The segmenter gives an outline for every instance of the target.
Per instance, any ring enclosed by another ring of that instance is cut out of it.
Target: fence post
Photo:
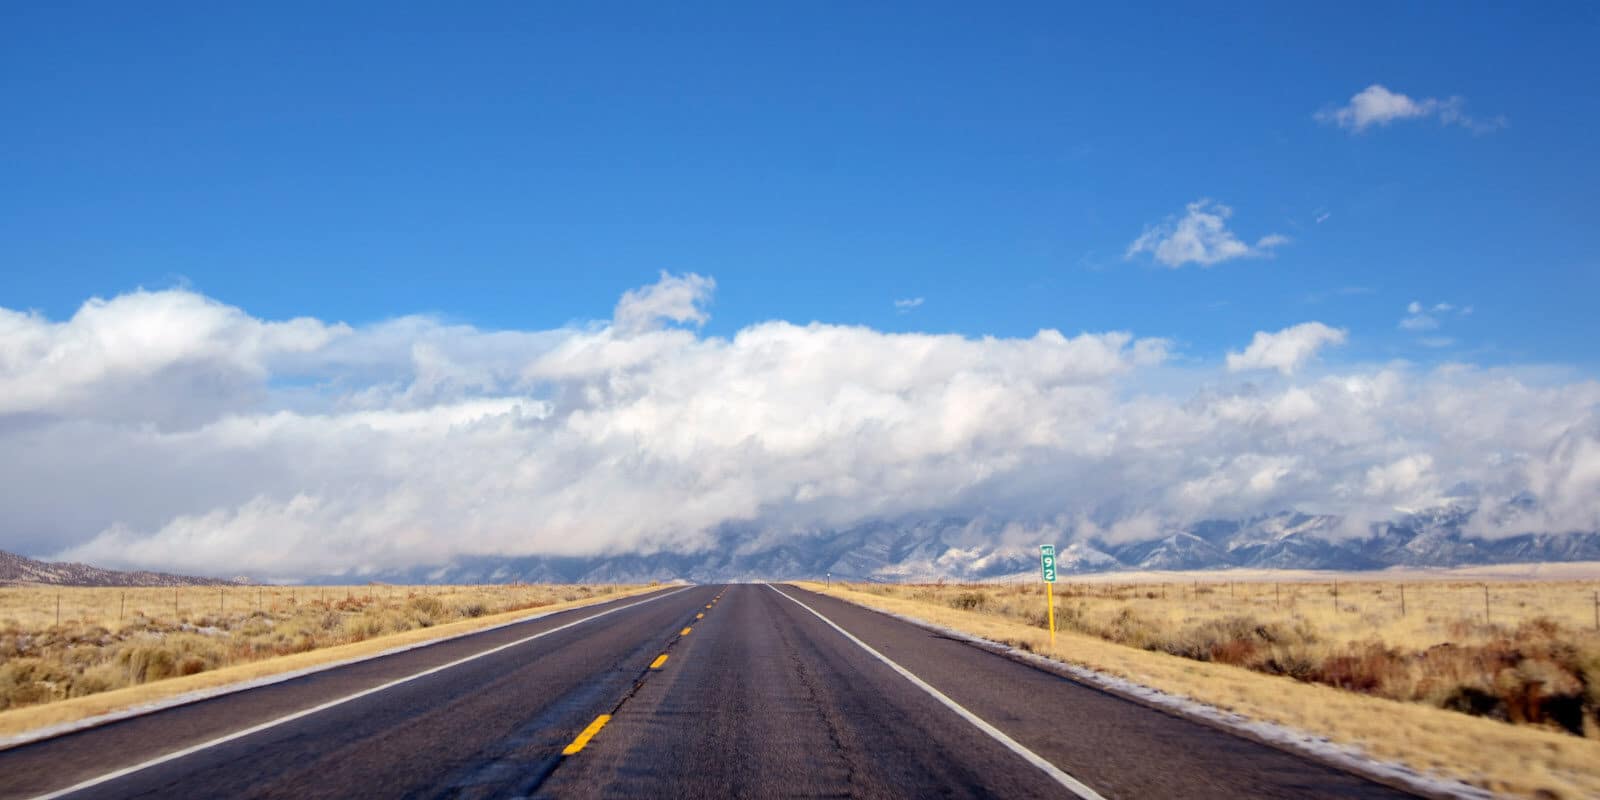
[[[121,592],[121,597],[119,611],[119,622],[121,622],[125,615],[126,591]]]
[[[61,623],[61,594],[58,589],[56,600],[56,626],[59,627]]]
[[[1281,584],[1275,582],[1274,586],[1275,590],[1274,608],[1279,608],[1281,601]]]
[[[1403,618],[1406,614],[1405,587],[1403,583],[1399,584],[1400,600],[1400,611]]]
[[[1489,590],[1486,582],[1483,586],[1485,611],[1486,624],[1492,624],[1490,612],[1490,601]]]

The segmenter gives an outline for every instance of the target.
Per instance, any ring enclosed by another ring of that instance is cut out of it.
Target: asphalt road
[[[787,586],[694,587],[629,598],[163,711],[0,752],[0,798],[39,796],[76,786],[70,797],[1047,797],[1100,796],[1115,798],[1390,797],[1404,794],[1347,773],[1135,703],[859,607]]]

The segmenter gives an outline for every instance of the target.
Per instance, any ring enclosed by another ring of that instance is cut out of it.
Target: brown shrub
[[[1387,649],[1380,643],[1370,643],[1351,652],[1330,656],[1321,665],[1314,680],[1337,688],[1377,695],[1380,689],[1406,669],[1399,653]]]
[[[445,622],[550,603],[567,593],[578,599],[617,592],[617,587],[556,587],[491,586],[430,588],[427,593],[398,596],[390,590],[335,588],[307,590],[263,588],[245,603],[232,593],[220,608],[216,594],[183,592],[181,614],[171,589],[67,589],[67,608],[61,625],[55,625],[55,589],[50,589],[47,604],[34,589],[0,589],[0,631],[0,708],[49,702],[280,655],[285,655]],[[29,612],[26,621],[14,617],[18,608]]]

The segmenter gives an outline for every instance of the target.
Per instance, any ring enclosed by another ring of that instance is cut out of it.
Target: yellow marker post
[[[1052,647],[1055,643],[1055,630],[1054,615],[1053,592],[1053,583],[1047,583],[1047,613]]]
[[[1047,614],[1052,647],[1055,643],[1056,634],[1054,619],[1053,585],[1056,580],[1056,558],[1054,545],[1041,545],[1041,563],[1043,579],[1046,583],[1047,591]]]

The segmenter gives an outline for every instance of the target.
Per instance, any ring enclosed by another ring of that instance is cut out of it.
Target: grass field
[[[61,701],[381,638],[399,633],[617,594],[620,586],[492,585],[488,586],[429,586],[102,588],[0,587],[0,711]]]
[[[1499,792],[1529,796],[1600,797],[1600,636],[1593,616],[1600,582],[1589,578],[1551,581],[1431,579],[1321,580],[1304,573],[1282,582],[1265,572],[1223,581],[1212,572],[1203,579],[1144,576],[1137,582],[1116,582],[1114,575],[1054,587],[1058,642],[1050,645],[1043,584],[856,584],[810,585],[854,601],[1000,641],[1259,719],[1291,726],[1418,769],[1450,776]]]
[[[1121,583],[1058,583],[1055,589],[1057,626],[1116,643],[1201,661],[1212,661],[1390,699],[1417,702],[1518,724],[1538,725],[1600,739],[1600,603],[1600,581],[1533,581],[1383,580],[1311,582],[1213,581]],[[858,590],[993,614],[1042,628],[1048,626],[1043,583],[1005,585],[857,585]]]

